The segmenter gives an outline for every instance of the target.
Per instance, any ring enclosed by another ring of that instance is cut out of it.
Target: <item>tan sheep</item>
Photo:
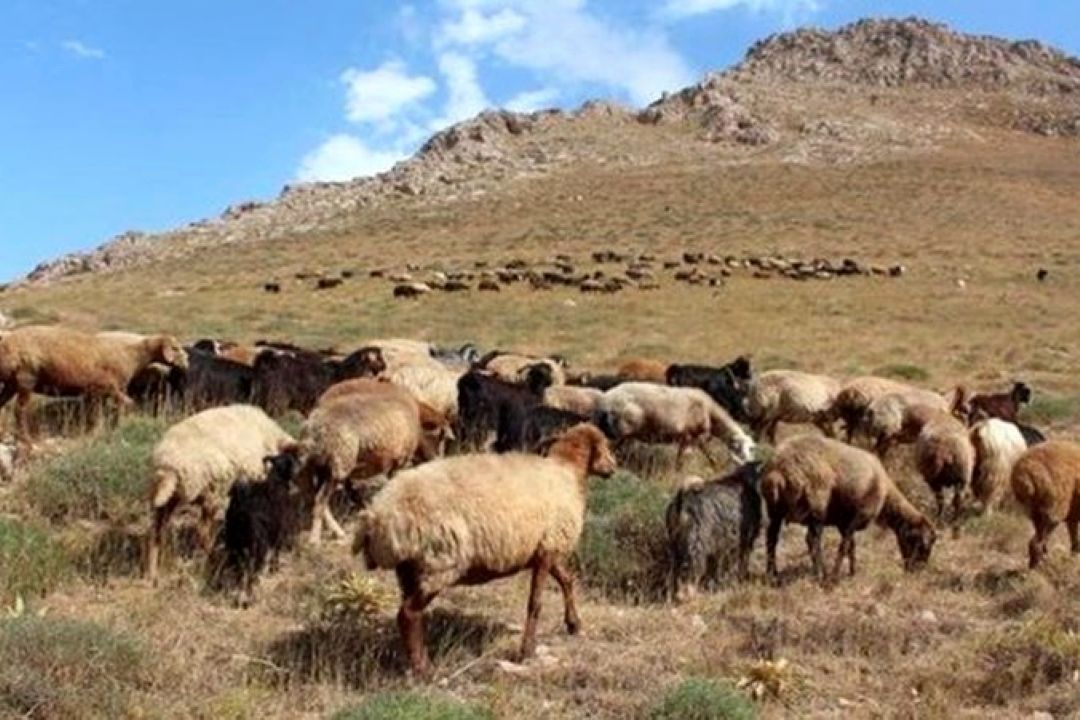
[[[566,384],[566,374],[564,363],[554,358],[537,357],[513,353],[495,353],[486,358],[482,359],[479,365],[491,374],[502,381],[519,385],[525,384],[530,368],[536,365],[544,365],[550,368],[553,386]]]
[[[834,436],[834,429],[830,411],[840,388],[840,383],[831,377],[790,370],[773,370],[759,374],[752,383],[745,403],[753,432],[759,440],[763,437],[775,445],[777,427],[780,422],[791,423],[812,423],[818,427],[828,436]]]
[[[909,393],[890,393],[875,399],[868,407],[860,431],[868,438],[879,457],[884,458],[894,445],[914,443],[925,425],[931,421],[941,417],[944,411],[937,405],[924,404],[922,396]]]
[[[598,400],[594,416],[599,427],[610,437],[620,440],[632,439],[652,443],[677,443],[676,467],[680,467],[686,448],[696,446],[715,466],[715,461],[708,451],[706,443],[714,436],[725,443],[735,460],[741,464],[752,460],[755,444],[749,435],[705,392],[696,388],[672,387],[644,382],[627,382],[619,385],[605,392]]]
[[[356,378],[337,383],[329,388],[319,397],[317,405],[322,405],[345,395],[356,394],[378,395],[407,401],[416,399],[410,391],[387,380],[379,380],[368,378]],[[454,439],[450,420],[441,412],[421,401],[417,401],[417,405],[420,423],[424,433],[431,445],[426,447],[438,447],[437,454],[441,454],[445,441]]]
[[[971,429],[969,435],[975,454],[975,466],[972,478],[972,493],[984,513],[991,513],[1000,501],[1004,490],[1008,485],[1010,475],[1015,461],[1027,450],[1027,445],[1021,432],[1015,424],[994,418],[977,422]]]
[[[573,412],[585,417],[592,417],[598,402],[603,393],[599,389],[588,387],[582,387],[566,385],[547,387],[543,396],[543,404],[553,408]]]
[[[975,453],[965,425],[947,412],[939,411],[937,415],[925,423],[916,440],[915,447],[915,460],[917,468],[934,495],[937,506],[937,514],[939,521],[943,520],[945,511],[944,492],[951,487],[953,491],[953,515],[952,522],[954,526],[961,520],[965,499],[970,487],[975,463]]]
[[[661,384],[667,384],[667,371],[670,364],[656,360],[644,358],[631,358],[621,363],[616,370],[616,375],[625,380],[641,382],[649,382]]]
[[[1036,531],[1029,544],[1029,567],[1036,568],[1046,554],[1048,539],[1059,524],[1065,522],[1069,533],[1071,552],[1080,555],[1080,444],[1064,441],[1049,441],[1030,448],[1014,464],[1011,475],[1011,485],[1016,499],[1025,509]]]
[[[830,415],[833,420],[840,420],[844,421],[848,443],[852,440],[865,421],[867,411],[874,400],[885,395],[895,393],[909,396],[920,403],[945,410],[950,409],[945,398],[937,393],[889,379],[872,376],[863,376],[846,382],[837,394]]]
[[[409,392],[416,400],[437,412],[450,423],[457,417],[458,401],[458,388],[457,383],[464,371],[452,369],[435,360],[429,360],[421,363],[409,364],[388,368],[379,377]]]
[[[777,578],[776,551],[782,524],[788,521],[808,526],[807,542],[810,549],[815,573],[822,580],[826,579],[821,541],[823,527],[837,527],[842,537],[833,574],[839,576],[844,558],[848,559],[850,574],[855,574],[855,533],[875,521],[894,530],[906,569],[914,569],[927,561],[937,536],[932,523],[906,499],[886,472],[879,459],[870,453],[830,438],[806,435],[784,441],[762,470],[761,493],[768,510],[768,574]],[[743,547],[744,563],[751,548]]]
[[[149,495],[153,521],[147,545],[145,574],[154,582],[157,578],[159,553],[166,529],[176,511],[185,506],[195,505],[200,511],[199,538],[205,550],[209,551],[220,499],[233,481],[243,478],[262,478],[265,457],[274,455],[292,443],[292,438],[260,409],[246,404],[204,410],[169,427],[152,452],[152,470]]]
[[[9,332],[0,345],[0,409],[17,394],[16,414],[19,436],[24,442],[30,441],[29,404],[33,393],[62,396],[112,397],[124,411],[134,403],[126,392],[128,385],[137,374],[151,364],[157,362],[183,369],[187,367],[187,354],[175,338],[165,335],[140,338],[126,333],[115,336],[98,336],[67,328],[48,326],[29,326]]]
[[[369,568],[395,569],[403,596],[397,622],[413,673],[427,676],[432,670],[424,644],[423,611],[439,592],[456,584],[481,584],[528,569],[533,572],[521,652],[522,658],[534,655],[544,582],[549,573],[561,587],[565,606],[564,622],[570,635],[581,629],[573,594],[574,579],[566,565],[578,542],[583,527],[588,473],[607,475],[615,470],[615,460],[602,433],[588,423],[572,427],[551,446],[547,457],[513,453],[501,455],[467,455],[433,462],[402,473],[379,493],[362,515],[353,550],[363,554]]]
[[[330,511],[330,500],[335,490],[348,479],[363,480],[383,474],[390,476],[411,463],[415,456],[428,461],[437,455],[438,447],[429,442],[422,430],[419,404],[407,393],[394,395],[355,392],[340,394],[317,406],[304,424],[298,451],[303,463],[300,486],[314,488],[314,504],[312,510],[311,543],[320,544],[324,523],[336,538],[343,538],[345,533]]]

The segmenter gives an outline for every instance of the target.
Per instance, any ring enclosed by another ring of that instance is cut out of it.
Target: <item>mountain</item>
[[[1041,43],[968,35],[920,19],[860,21],[833,31],[806,29],[771,36],[753,46],[742,62],[727,71],[709,74],[698,84],[666,95],[640,111],[596,100],[571,113],[555,110],[526,114],[492,110],[433,135],[412,158],[377,176],[344,182],[289,185],[271,202],[241,202],[228,207],[220,216],[160,234],[127,232],[88,253],[76,253],[39,265],[22,284],[41,284],[76,275],[107,272],[185,257],[198,250],[304,236],[346,227],[359,213],[389,203],[411,203],[419,207],[511,191],[539,177],[557,177],[583,165],[639,167],[708,158],[722,166],[764,163],[829,165],[873,162],[904,153],[927,153],[993,130],[1072,138],[1080,136],[1080,61]]]

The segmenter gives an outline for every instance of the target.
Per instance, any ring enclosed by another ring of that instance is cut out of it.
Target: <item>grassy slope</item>
[[[23,317],[138,329],[167,328],[188,336],[281,337],[348,348],[369,337],[399,335],[563,352],[581,364],[603,367],[631,353],[712,361],[750,350],[762,366],[794,366],[843,375],[904,363],[925,369],[929,385],[943,388],[961,379],[992,387],[1022,376],[1058,402],[1045,418],[1059,435],[1079,437],[1080,356],[1080,170],[1075,143],[981,130],[982,142],[953,143],[947,150],[863,164],[817,167],[763,163],[720,165],[712,149],[644,168],[577,167],[557,177],[521,182],[486,197],[419,208],[405,200],[352,219],[344,229],[250,249],[220,248],[185,262],[2,295],[2,305]],[[943,538],[928,572],[912,577],[900,572],[893,538],[873,529],[860,538],[860,575],[825,591],[805,577],[801,530],[783,537],[790,582],[778,589],[751,584],[675,609],[661,605],[633,606],[586,589],[584,638],[568,640],[559,630],[557,594],[549,592],[541,637],[556,660],[521,677],[504,674],[493,661],[511,656],[525,607],[524,581],[450,592],[437,604],[445,613],[435,634],[448,648],[437,661],[449,692],[491,707],[500,717],[633,717],[683,677],[712,675],[737,679],[760,659],[787,658],[795,669],[780,697],[763,705],[769,717],[1016,717],[1018,712],[1080,713],[1075,619],[1079,613],[1076,562],[1065,557],[1061,536],[1045,573],[1023,574],[1026,522],[1007,513],[972,525],[959,539]],[[377,689],[402,688],[393,659],[392,615],[387,611],[374,625],[321,633],[308,629],[317,588],[355,564],[339,546],[319,554],[303,552],[265,586],[258,605],[244,613],[201,595],[193,568],[184,565],[156,592],[121,572],[104,585],[71,582],[44,602],[54,614],[115,624],[147,639],[167,676],[149,694],[143,710],[168,716],[318,717]],[[409,261],[466,264],[474,259],[539,258],[564,250],[581,256],[599,246],[652,251],[778,252],[905,263],[911,271],[903,280],[859,279],[806,283],[736,277],[722,291],[665,283],[659,292],[588,298],[568,289],[541,294],[517,287],[496,297],[436,295],[417,302],[394,302],[385,281],[363,279],[321,294],[289,281],[282,296],[263,295],[261,281],[305,269],[395,267]],[[0,510],[29,515],[10,491],[0,497]],[[1051,269],[1050,282],[1037,285],[1032,276],[1039,265]],[[642,130],[629,126],[620,139],[642,141]]]

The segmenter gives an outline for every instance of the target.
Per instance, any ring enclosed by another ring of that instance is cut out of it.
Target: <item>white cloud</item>
[[[60,44],[61,48],[73,55],[82,59],[101,60],[105,58],[106,54],[104,50],[100,48],[90,46],[78,40],[65,40]]]
[[[442,116],[432,122],[432,129],[438,130],[448,125],[473,116],[490,106],[479,81],[476,63],[470,58],[457,52],[448,52],[439,56],[438,61],[439,71],[446,80],[447,98]]]
[[[350,68],[341,73],[341,81],[347,85],[346,116],[352,122],[375,122],[389,120],[400,112],[435,92],[436,84],[431,78],[421,75],[411,76],[401,61],[391,60],[374,69],[366,71]]]
[[[372,149],[357,137],[347,134],[338,134],[329,138],[303,158],[297,173],[297,179],[302,182],[327,181],[343,181],[358,177],[372,175],[388,169],[404,157],[406,153],[400,151]]]
[[[487,15],[475,7],[465,7],[458,19],[445,22],[440,31],[440,40],[448,43],[464,45],[473,45],[489,43],[519,31],[525,27],[526,18],[512,8],[507,7]]]
[[[752,12],[770,12],[782,15],[786,23],[799,17],[811,14],[821,9],[821,0],[665,0],[661,13],[669,18],[680,19],[720,11],[743,8]]]
[[[559,96],[559,91],[555,88],[548,88],[520,92],[509,99],[504,105],[506,109],[517,112],[530,112],[551,107]]]

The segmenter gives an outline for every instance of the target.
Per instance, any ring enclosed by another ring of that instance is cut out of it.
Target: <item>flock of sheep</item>
[[[580,629],[569,562],[583,529],[587,477],[614,472],[616,451],[628,441],[674,445],[680,467],[686,450],[697,449],[716,467],[710,444],[720,439],[736,468],[716,481],[684,481],[667,510],[673,595],[719,580],[719,570],[735,559],[740,578],[748,577],[751,550],[767,517],[767,573],[775,578],[778,537],[785,522],[805,525],[814,572],[827,579],[821,541],[824,527],[836,527],[842,536],[833,574],[838,576],[845,560],[855,574],[855,534],[875,522],[894,531],[905,568],[914,569],[928,562],[941,521],[957,523],[970,508],[990,513],[1010,488],[1036,528],[1029,547],[1031,568],[1045,556],[1047,538],[1058,524],[1067,523],[1073,552],[1080,552],[1080,444],[1051,440],[1016,419],[1032,393],[1022,382],[1002,394],[977,395],[960,386],[947,395],[876,376],[843,380],[785,369],[756,373],[745,356],[721,366],[670,364],[647,359],[629,360],[607,375],[572,369],[564,359],[495,351],[483,355],[471,344],[453,350],[405,339],[372,341],[347,356],[277,342],[247,346],[205,339],[184,348],[175,338],[35,326],[0,334],[0,408],[16,397],[17,431],[24,446],[31,442],[29,403],[33,394],[115,399],[123,409],[138,403],[155,411],[172,404],[192,413],[169,428],[153,451],[148,493],[152,520],[146,548],[146,575],[157,582],[160,550],[172,518],[184,507],[199,511],[198,538],[209,553],[218,536],[245,601],[266,564],[273,568],[304,528],[318,545],[325,530],[341,540],[347,534],[331,510],[332,495],[347,484],[383,476],[389,479],[359,513],[353,548],[371,568],[394,569],[403,596],[397,620],[411,669],[420,676],[431,672],[423,635],[423,610],[442,590],[457,584],[483,583],[527,570],[533,575],[521,656],[533,654],[544,583],[550,574],[563,592],[567,631]],[[917,508],[890,477],[881,460],[898,443],[913,443],[917,468],[937,500],[936,521]],[[289,436],[271,417],[293,408],[307,417],[297,438]],[[775,444],[780,423],[819,427]],[[762,440],[776,446],[766,461],[755,460]],[[220,534],[214,532],[226,493],[228,501]]]

